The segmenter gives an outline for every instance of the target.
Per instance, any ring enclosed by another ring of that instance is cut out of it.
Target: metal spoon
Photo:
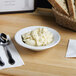
[[[0,37],[0,45],[2,45],[6,51],[7,57],[8,57],[8,61],[12,66],[15,62],[15,61],[12,57],[11,53],[9,51],[7,46],[11,43],[10,42],[7,38],[7,37],[3,32]]]

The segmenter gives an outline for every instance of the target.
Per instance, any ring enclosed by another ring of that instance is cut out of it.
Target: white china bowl
[[[20,45],[24,47],[35,51],[39,51],[47,49],[52,47],[58,44],[60,40],[60,34],[55,30],[51,28],[42,26],[29,26],[31,27],[24,28],[17,32],[15,36],[15,41]],[[27,44],[22,41],[21,35],[28,32],[33,30],[37,28],[46,28],[51,32],[53,33],[54,37],[54,38],[53,42],[46,46],[32,46]]]

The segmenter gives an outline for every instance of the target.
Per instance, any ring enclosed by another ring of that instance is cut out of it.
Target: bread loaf
[[[71,18],[76,19],[76,15],[75,4],[75,0],[67,0],[67,1],[69,12]]]
[[[67,7],[66,2],[65,0],[48,0],[55,9],[60,12],[66,15],[69,15]]]

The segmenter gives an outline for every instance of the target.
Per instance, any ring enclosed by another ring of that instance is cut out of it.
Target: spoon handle
[[[11,54],[7,47],[8,46],[5,46],[6,50],[6,52],[8,59],[8,61],[12,66],[15,62],[15,60],[13,59]]]
[[[4,66],[5,64],[2,60],[0,56],[0,66]]]
[[[11,53],[7,50],[8,60],[11,65],[12,65],[16,62],[15,61],[12,57]]]

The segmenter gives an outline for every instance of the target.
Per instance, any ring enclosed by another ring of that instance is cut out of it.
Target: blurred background
[[[38,8],[36,7],[45,8],[51,8],[52,7],[50,3],[49,4],[48,0],[35,0],[35,7]]]
[[[0,13],[4,13],[9,12],[7,13],[12,12],[21,11],[19,12],[28,11],[26,12],[30,11],[29,12],[33,11],[37,8],[51,8],[52,7],[50,3],[49,4],[48,0],[0,0]]]

